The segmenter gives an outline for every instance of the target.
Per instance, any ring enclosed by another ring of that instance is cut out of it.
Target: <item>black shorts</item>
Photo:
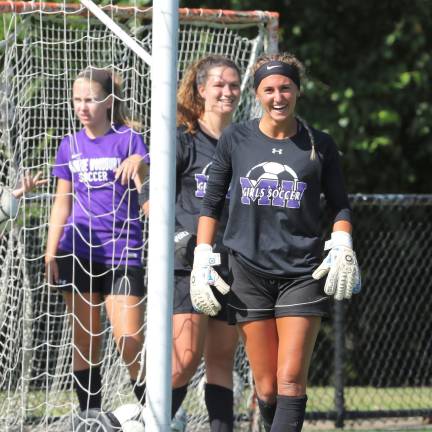
[[[329,297],[324,294],[324,280],[317,281],[309,275],[285,279],[268,279],[255,274],[238,262],[238,260],[231,256],[230,263],[234,281],[229,294],[228,305],[228,320],[230,324],[290,316],[328,316],[330,306]]]
[[[193,308],[190,293],[190,272],[177,270],[176,269],[174,279],[174,290],[173,313],[176,314],[188,313],[201,314]],[[227,322],[227,303],[228,295],[223,295],[217,290],[212,288],[214,295],[221,305],[222,307],[217,315],[209,318],[215,319]],[[228,283],[232,282],[227,278],[223,278]]]
[[[88,260],[68,254],[60,252],[56,259],[59,270],[59,281],[56,287],[60,290],[71,292],[76,291],[83,293],[99,293],[103,296],[110,295],[128,295],[141,297],[145,296],[144,272],[141,267],[133,266],[111,266],[104,264],[92,262],[91,266]]]

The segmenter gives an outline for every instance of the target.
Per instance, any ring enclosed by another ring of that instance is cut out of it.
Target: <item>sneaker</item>
[[[181,407],[180,407],[176,414],[171,423],[171,431],[174,432],[184,432],[186,431],[187,421],[187,414],[185,410]]]

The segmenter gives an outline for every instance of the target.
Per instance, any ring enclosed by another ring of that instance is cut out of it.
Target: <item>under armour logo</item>
[[[278,153],[280,156],[283,152],[283,150],[281,149],[272,148],[272,153],[274,154]]]

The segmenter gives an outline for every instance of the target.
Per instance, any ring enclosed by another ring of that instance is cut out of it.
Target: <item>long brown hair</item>
[[[209,55],[197,61],[188,67],[180,83],[177,93],[177,126],[185,126],[187,132],[196,133],[198,126],[198,121],[204,112],[204,100],[199,93],[198,87],[205,84],[208,78],[209,73],[211,69],[222,66],[233,69],[237,72],[241,79],[241,73],[239,67],[231,60],[223,56],[217,55]]]
[[[136,128],[139,127],[139,124],[131,121],[129,112],[123,100],[122,79],[119,74],[115,73],[113,70],[106,68],[100,69],[89,66],[78,74],[76,80],[80,79],[84,79],[98,83],[102,88],[106,95],[106,96],[113,95],[113,107],[107,111],[107,117],[114,124],[125,125]]]

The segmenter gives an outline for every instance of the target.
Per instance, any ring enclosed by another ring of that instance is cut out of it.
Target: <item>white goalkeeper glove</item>
[[[207,315],[214,316],[219,312],[222,307],[214,295],[210,286],[213,285],[217,290],[223,294],[227,294],[231,287],[223,280],[213,268],[213,266],[220,265],[221,261],[219,253],[213,253],[212,246],[208,244],[199,244],[194,251],[194,259],[190,282],[190,293],[193,307],[196,311],[201,312]]]
[[[331,249],[330,251],[319,267],[313,272],[312,277],[317,280],[327,275],[327,279],[325,283],[324,290],[327,295],[334,295],[336,300],[350,299],[352,295],[360,292],[361,288],[361,276],[355,253],[352,248],[352,239],[349,233],[342,231],[334,231],[331,236],[331,240],[327,241],[325,245],[325,250]]]

